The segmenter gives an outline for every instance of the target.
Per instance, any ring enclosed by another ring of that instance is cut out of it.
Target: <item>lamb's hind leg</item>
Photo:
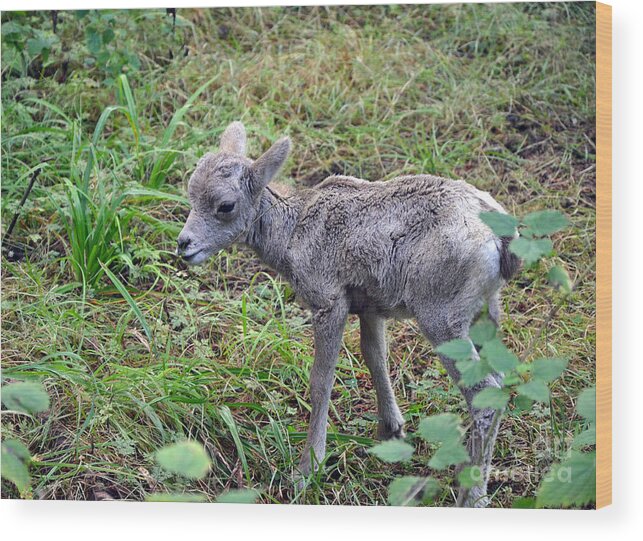
[[[387,361],[387,351],[385,331],[385,319],[379,316],[371,314],[361,314],[360,318],[361,350],[372,377],[377,396],[379,424],[378,425],[377,438],[382,440],[404,437],[403,425],[404,421],[396,401],[389,375]]]
[[[466,401],[472,423],[467,443],[467,447],[471,460],[471,465],[475,467],[480,481],[478,485],[469,490],[461,489],[458,495],[457,505],[464,507],[484,507],[488,505],[487,486],[495,442],[498,431],[498,422],[492,427],[495,410],[474,408],[472,403],[475,396],[485,388],[501,386],[501,376],[497,374],[490,374],[482,381],[471,387],[465,387],[459,384],[460,374],[455,365],[454,361],[442,355],[438,355],[450,376],[459,387]],[[468,336],[469,322],[465,320],[460,324],[454,325],[452,319],[448,323],[446,318],[441,321],[432,318],[427,321],[419,321],[424,333],[434,346],[452,340],[460,338],[469,340]],[[477,353],[472,343],[472,351],[477,359]]]
[[[474,386],[461,389],[466,400],[472,421],[472,425],[467,443],[467,447],[471,460],[471,464],[478,470],[473,472],[480,484],[469,489],[460,488],[456,504],[461,507],[485,507],[489,502],[487,495],[487,489],[494,449],[500,423],[494,422],[495,410],[489,408],[481,409],[473,407],[472,402],[475,396],[484,389],[491,387],[501,388],[501,377],[497,374],[490,374],[485,379]]]

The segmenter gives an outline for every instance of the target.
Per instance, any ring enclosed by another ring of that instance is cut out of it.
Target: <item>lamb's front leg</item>
[[[315,351],[314,361],[310,376],[311,415],[306,444],[299,466],[300,474],[306,476],[324,459],[325,453],[328,410],[334,375],[342,339],[343,331],[348,313],[347,303],[341,301],[336,303],[331,307],[314,311],[313,320]]]

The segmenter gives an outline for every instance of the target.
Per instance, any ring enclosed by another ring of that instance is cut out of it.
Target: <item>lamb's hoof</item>
[[[406,436],[403,428],[405,422],[401,421],[395,421],[392,423],[388,423],[382,420],[381,419],[378,423],[377,433],[376,438],[381,441],[384,441],[392,439],[402,439]]]
[[[472,508],[486,508],[490,503],[490,499],[485,489],[481,487],[473,487],[468,490],[460,488],[456,504],[457,507]]]
[[[308,484],[308,478],[300,473],[297,473],[294,478],[294,485],[297,491],[303,491],[306,487]]]
[[[308,454],[304,454],[295,472],[293,481],[294,485],[298,491],[304,490],[310,483],[310,475],[313,471],[313,467],[311,463],[310,457]],[[315,466],[314,470],[316,471],[317,467]]]

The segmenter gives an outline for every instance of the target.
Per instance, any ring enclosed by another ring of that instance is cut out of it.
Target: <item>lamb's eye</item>
[[[217,209],[217,213],[227,213],[231,212],[234,208],[236,203],[232,202],[230,203],[222,203]]]

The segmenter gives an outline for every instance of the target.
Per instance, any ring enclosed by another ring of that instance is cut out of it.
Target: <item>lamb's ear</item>
[[[239,155],[245,155],[246,149],[246,134],[244,126],[241,122],[235,121],[230,124],[225,130],[221,137],[220,148],[221,151],[227,152]]]
[[[287,159],[291,145],[289,137],[283,137],[273,144],[268,150],[251,165],[253,175],[252,190],[254,194],[259,193],[272,179]]]

